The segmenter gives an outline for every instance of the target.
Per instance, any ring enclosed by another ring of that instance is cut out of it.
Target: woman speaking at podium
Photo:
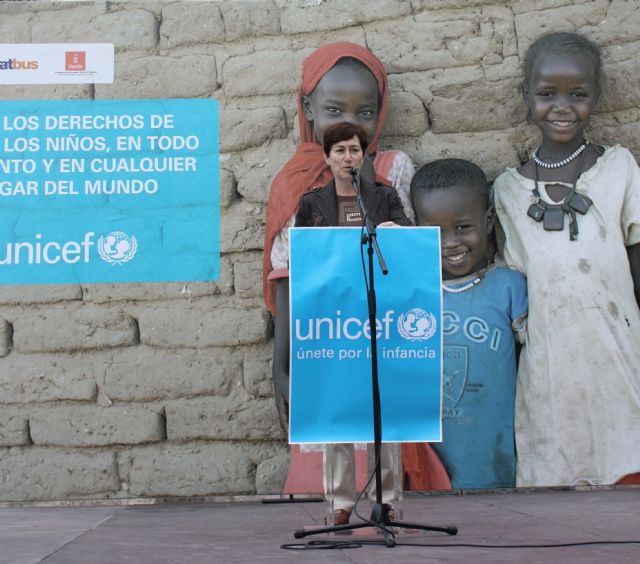
[[[316,227],[320,226],[359,227],[363,224],[363,216],[357,200],[356,186],[359,186],[362,201],[374,224],[378,226],[412,225],[411,221],[405,214],[402,203],[396,189],[366,178],[374,178],[373,171],[360,175],[363,165],[370,166],[370,161],[365,161],[364,157],[368,142],[364,131],[359,125],[343,122],[331,126],[324,132],[323,145],[324,159],[334,178],[324,186],[315,187],[301,196],[295,220],[295,227]],[[333,500],[333,525],[348,524],[356,496],[355,455],[353,444],[333,444],[325,446],[324,494]],[[382,502],[390,504],[394,499],[392,447],[383,443],[381,451],[382,487]],[[373,468],[373,445],[367,445],[368,468]],[[375,493],[373,483],[369,493],[370,500],[374,498]]]

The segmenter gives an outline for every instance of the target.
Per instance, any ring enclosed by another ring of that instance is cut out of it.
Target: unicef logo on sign
[[[99,238],[97,246],[100,257],[106,262],[116,265],[120,265],[131,260],[135,256],[137,249],[137,242],[135,236],[130,236],[126,233],[121,231],[113,231],[106,235]]]
[[[404,313],[399,316],[397,324],[398,332],[404,339],[412,341],[424,341],[429,339],[436,333],[437,324],[435,316],[431,313],[419,308],[413,308]]]

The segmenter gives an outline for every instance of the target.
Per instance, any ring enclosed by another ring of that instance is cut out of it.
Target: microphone
[[[352,167],[350,170],[350,172],[351,176],[355,179],[358,176],[359,172],[358,168],[356,167]]]

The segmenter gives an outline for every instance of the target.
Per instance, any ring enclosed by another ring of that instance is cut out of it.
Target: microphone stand
[[[395,537],[389,527],[418,530],[442,532],[452,535],[457,535],[457,526],[432,526],[391,520],[390,515],[391,505],[382,503],[382,474],[380,456],[382,436],[381,404],[378,374],[377,351],[377,331],[371,331],[371,365],[373,408],[374,446],[376,499],[368,522],[340,525],[309,530],[302,529],[294,531],[294,538],[300,538],[317,534],[348,531],[372,526],[378,529],[383,533],[386,546],[391,548],[396,545]],[[374,249],[383,275],[389,274],[377,241],[376,227],[368,213],[361,195],[359,171],[355,167],[351,169],[352,183],[367,233],[362,235],[361,245],[367,244],[369,289],[367,299],[370,327],[376,328],[376,298],[374,280],[373,253]]]

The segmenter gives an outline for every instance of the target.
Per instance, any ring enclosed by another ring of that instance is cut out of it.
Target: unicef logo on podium
[[[137,242],[135,237],[124,232],[120,231],[113,231],[104,236],[99,237],[97,245],[99,254],[102,260],[113,265],[120,265],[131,260],[135,256],[137,249]]]
[[[437,324],[435,316],[431,313],[419,308],[413,308],[404,313],[399,316],[397,324],[398,332],[404,339],[412,341],[425,341],[431,338],[436,333]]]

